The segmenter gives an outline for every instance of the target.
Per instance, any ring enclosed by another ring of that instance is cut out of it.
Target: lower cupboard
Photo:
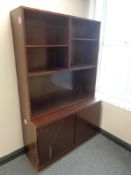
[[[78,145],[92,137],[97,133],[93,126],[89,121],[91,119],[98,123],[100,119],[100,107],[101,103],[100,102],[89,106],[80,111],[67,116],[61,119],[56,121],[49,124],[38,127],[36,131],[37,133],[37,141],[36,150],[37,148],[38,170],[41,166],[42,168],[49,164],[56,159],[70,150],[74,148]]]

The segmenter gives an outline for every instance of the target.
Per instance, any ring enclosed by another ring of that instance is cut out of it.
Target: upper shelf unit
[[[27,47],[31,45],[33,48],[33,44],[34,46],[45,45],[67,45],[69,44],[69,17],[65,16],[56,15],[51,13],[43,13],[41,12],[37,13],[33,11],[26,9],[24,9],[25,28],[26,39],[26,43]]]
[[[90,98],[94,98],[95,83],[97,67],[97,63],[99,43],[99,38],[100,22],[76,17],[40,10],[32,9],[33,8],[20,7],[11,13],[12,22],[15,45],[16,61],[18,73],[20,73],[21,83],[19,84],[22,94],[24,91],[25,95],[21,95],[22,99],[22,103],[25,109],[30,108],[25,113],[32,119],[36,119],[39,115],[44,115],[48,113],[53,112],[67,106],[73,105],[86,99],[87,100]],[[25,101],[25,96],[27,96],[27,101]],[[24,83],[23,80],[27,80]]]
[[[57,13],[48,12],[36,11],[30,9],[24,8],[24,16],[25,46],[27,58],[28,77],[35,76],[40,76],[57,72],[72,70],[90,69],[96,67],[97,63],[98,48],[99,34],[100,23],[96,21],[79,18],[71,16],[57,14]]]

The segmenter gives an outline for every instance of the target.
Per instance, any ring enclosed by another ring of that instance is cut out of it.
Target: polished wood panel
[[[13,37],[14,44],[15,58],[17,75],[18,87],[19,91],[20,103],[20,107],[22,124],[23,132],[23,137],[24,145],[26,149],[26,153],[29,158],[34,165],[35,163],[33,162],[37,162],[38,158],[37,153],[37,146],[36,142],[37,140],[36,131],[36,127],[32,124],[31,120],[30,107],[29,93],[28,88],[27,64],[26,59],[26,52],[24,39],[25,35],[24,30],[24,26],[23,9],[19,8],[16,9],[10,13],[11,17],[11,22]]]
[[[77,113],[76,126],[76,127],[75,144],[79,144],[84,141],[94,136],[97,132],[94,125],[99,126],[100,120],[100,110],[101,104],[100,102],[95,104],[94,104],[86,108],[85,108],[79,112]]]
[[[51,144],[52,152],[51,150],[52,158],[53,158],[64,152],[70,148],[74,145],[74,129],[75,119],[74,115],[72,115],[53,123],[50,127],[51,127],[50,129],[51,134],[50,136],[51,140]]]
[[[43,126],[39,128],[37,128],[37,137],[38,141],[37,139],[38,149],[38,158],[39,164],[45,164],[51,159],[50,152],[51,147],[50,140],[50,129],[49,125],[45,125],[47,126]]]
[[[55,44],[53,45],[49,44],[51,45],[26,45],[27,48],[47,48],[54,47],[52,48],[60,47],[58,48],[65,47],[69,47],[69,45],[67,44],[61,45],[63,44],[59,45],[57,44],[56,46]]]
[[[81,143],[92,137],[96,134],[96,131],[92,128],[92,124],[91,126],[88,122],[84,122],[86,121],[82,119],[78,117],[77,116],[76,123],[76,128],[75,143],[76,145]]]
[[[24,24],[23,11],[23,9],[19,8],[18,8],[13,11],[11,11],[11,21],[13,37],[14,45],[15,56],[16,66],[17,76],[19,92],[21,107],[21,111],[23,118],[25,118],[29,120],[30,116],[30,105],[28,89],[28,85],[27,70],[26,53],[24,38],[25,36],[24,30],[24,26],[21,24]]]
[[[36,119],[35,119],[32,121],[33,123],[37,128],[42,126],[45,125],[55,122],[70,115],[78,112],[83,110],[88,107],[93,105],[94,104],[100,103],[100,101],[93,98],[89,98],[84,100],[82,101],[84,102],[80,102],[80,100],[77,104],[73,104],[73,105],[57,111],[49,114],[47,115],[41,115]],[[97,114],[96,117],[97,119]]]

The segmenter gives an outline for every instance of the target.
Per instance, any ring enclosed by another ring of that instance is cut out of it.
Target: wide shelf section
[[[84,65],[80,66],[73,66],[70,68],[59,68],[43,71],[33,71],[28,73],[29,78],[30,77],[37,76],[42,76],[55,73],[63,72],[70,71],[81,70],[92,69],[96,68],[96,65]]]
[[[29,84],[30,98],[31,104],[32,118],[35,118],[41,116],[41,115],[45,115],[49,113],[54,112],[58,110],[74,104],[74,103],[78,103],[89,98],[94,96],[94,91],[95,79],[96,69],[90,69],[88,70],[84,69],[82,70],[68,71],[64,72],[56,73],[43,76],[33,76],[29,78]]]

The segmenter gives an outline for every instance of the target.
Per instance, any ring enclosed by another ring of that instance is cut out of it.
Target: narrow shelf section
[[[85,38],[74,38],[73,36],[72,40],[77,41],[88,41],[97,42],[99,40],[97,39]]]
[[[69,47],[69,45],[68,44],[65,44],[61,45],[26,45],[27,48],[40,48],[53,47]]]
[[[42,71],[33,71],[28,73],[29,78],[30,77],[37,76],[41,76],[55,73],[67,71],[72,71],[76,70],[89,69],[96,68],[96,65],[83,65],[81,66],[73,66],[70,68],[59,68],[50,70]]]

